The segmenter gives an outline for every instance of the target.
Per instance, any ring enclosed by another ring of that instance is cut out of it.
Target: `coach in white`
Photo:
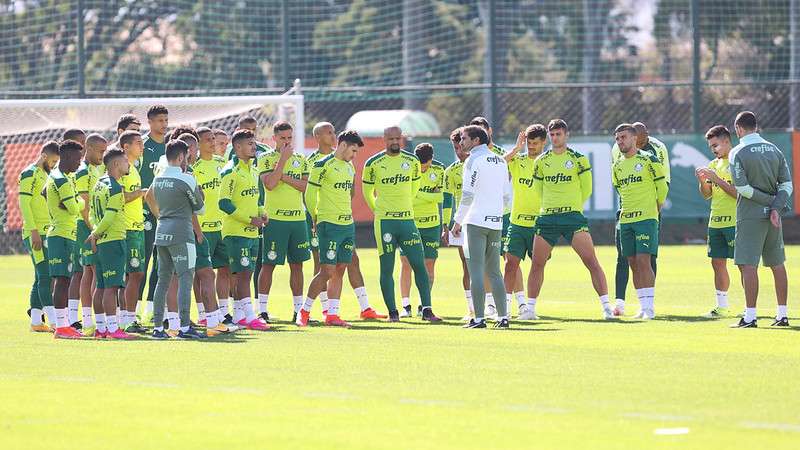
[[[511,201],[511,191],[508,179],[508,168],[504,158],[493,153],[487,147],[489,138],[485,130],[478,126],[465,126],[461,132],[461,144],[464,152],[468,152],[469,156],[464,164],[462,198],[454,220],[453,235],[458,236],[464,227],[466,234],[464,250],[470,275],[472,299],[476,316],[464,328],[485,328],[486,324],[483,316],[485,296],[484,273],[488,278],[494,298],[501,299],[505,297],[505,289],[499,264],[502,232],[502,220],[504,209]],[[497,308],[499,317],[495,328],[509,328],[506,302],[498,301]]]

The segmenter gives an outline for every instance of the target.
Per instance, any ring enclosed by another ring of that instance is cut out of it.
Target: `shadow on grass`
[[[645,321],[630,320],[614,319],[608,320],[599,318],[597,319],[590,319],[578,318],[564,317],[544,316],[540,316],[540,319],[544,320],[548,320],[557,322],[568,323],[572,322],[587,323],[619,324],[639,324]]]
[[[692,315],[680,315],[668,314],[666,315],[658,315],[652,320],[661,321],[670,321],[693,322],[724,322],[726,318],[715,319]],[[729,320],[734,321],[734,318],[730,318]]]
[[[357,324],[351,323],[350,329],[355,330],[413,330],[412,328],[404,327],[400,327],[388,325],[387,326],[371,325],[367,325]]]

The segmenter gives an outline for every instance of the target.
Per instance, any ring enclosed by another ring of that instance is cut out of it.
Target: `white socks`
[[[636,293],[638,298],[640,302],[641,310],[654,311],[654,287],[646,288],[636,289]]]
[[[168,328],[171,330],[177,330],[179,327],[179,316],[178,312],[168,312],[167,315],[168,324]]]
[[[721,308],[728,308],[728,298],[727,291],[724,291],[716,290],[716,294],[717,306]]]
[[[104,313],[99,313],[97,314],[96,315],[96,327],[97,331],[102,332],[104,332],[103,333],[107,331],[106,321],[106,317]]]
[[[259,292],[258,297],[259,309],[259,313],[267,313],[268,311],[268,306],[269,294],[260,294]],[[295,304],[295,311],[297,310],[297,306]]]
[[[326,291],[322,291],[319,295],[320,300],[323,313],[327,315],[328,307],[328,298],[327,293]],[[308,310],[310,313],[310,307]]]
[[[781,319],[787,317],[787,305],[778,305],[777,308],[777,312],[776,319]]]
[[[207,323],[207,329],[211,329],[217,327],[219,324],[219,312],[220,311],[216,310],[211,312],[206,315]]]
[[[746,307],[745,310],[744,320],[747,322],[751,322],[756,319],[756,308],[752,308]]]
[[[58,327],[57,315],[54,306],[50,305],[51,306],[43,306],[43,310],[51,327]]]
[[[42,325],[42,310],[34,308],[32,308],[30,312],[31,316],[31,325]]]
[[[198,320],[202,321],[203,320],[207,320],[207,316],[205,310],[204,304],[202,303],[196,303],[197,308],[198,312]]]
[[[86,328],[94,326],[94,322],[92,312],[92,308],[90,307],[82,307],[82,324],[84,328]]]
[[[256,315],[252,305],[252,301],[250,297],[245,297],[247,298],[242,299],[242,306],[245,317],[248,323],[256,319]]]
[[[401,301],[402,305],[403,308],[410,307],[410,298],[408,297],[402,297]]]
[[[528,298],[526,304],[528,308],[531,312],[535,314],[536,302],[537,301],[536,298]]]
[[[112,333],[116,332],[119,328],[119,325],[117,321],[117,316],[115,315],[110,315],[106,317],[107,328],[108,332]]]
[[[234,319],[233,319],[235,323],[237,323],[243,319],[245,318],[244,310],[243,309],[242,304],[242,300],[234,300],[234,316],[233,314]]]
[[[70,325],[78,321],[78,313],[80,305],[80,301],[77,299],[68,299],[68,324]]]
[[[485,305],[489,306],[490,305],[496,308],[495,300],[492,293],[486,293],[485,296]]]
[[[302,295],[298,296],[293,296],[293,301],[294,313],[298,313],[301,308],[302,307],[304,302],[303,297]]]
[[[603,307],[609,306],[609,298],[608,294],[607,294],[599,296],[599,300],[600,302]]]
[[[328,302],[328,315],[331,316],[338,316],[339,314],[339,304],[340,300],[338,299],[329,299]]]
[[[523,291],[519,291],[513,294],[515,296],[517,301],[518,307],[520,307],[526,304],[526,299],[525,295]]]
[[[471,290],[466,290],[464,291],[467,305],[468,311],[470,314],[474,315],[474,306],[473,306]]]
[[[310,312],[312,307],[313,307],[314,299],[308,297],[307,296],[303,303],[302,308],[304,310],[308,312]]]
[[[57,311],[56,312],[57,328],[61,328],[69,326],[69,324],[67,321],[67,312],[66,308],[59,308],[55,310]]]
[[[361,311],[363,311],[370,308],[369,302],[365,285],[360,287],[356,288],[355,287],[354,292],[357,298]]]
[[[230,298],[223,298],[225,299],[220,299],[218,303],[219,307],[219,310],[222,316],[224,316],[228,314],[228,313]]]

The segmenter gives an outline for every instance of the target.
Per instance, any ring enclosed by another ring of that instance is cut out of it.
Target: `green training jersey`
[[[19,206],[23,221],[23,228],[22,235],[23,239],[29,237],[33,229],[37,230],[43,238],[49,226],[50,219],[46,197],[43,193],[48,179],[48,173],[36,164],[31,164],[21,172],[18,185],[19,187]]]
[[[526,227],[533,227],[537,216],[541,208],[541,198],[533,186],[535,159],[528,157],[528,155],[517,155],[514,156],[508,164],[509,171],[511,174],[511,180],[513,192],[513,198],[510,221],[513,224]]]
[[[306,157],[306,161],[309,171],[313,168],[315,163],[323,159],[332,154],[333,154],[333,150],[328,153],[322,153],[318,150],[316,150]]]
[[[192,167],[192,174],[195,178],[204,196],[205,214],[197,216],[203,232],[216,232],[222,230],[224,214],[219,207],[219,194],[221,183],[221,177],[220,173],[225,163],[225,159],[215,155],[209,160],[199,158]]]
[[[259,234],[259,229],[251,224],[251,219],[262,215],[263,210],[258,203],[259,198],[258,177],[256,168],[250,161],[246,163],[234,157],[223,168],[221,174],[221,185],[219,195],[219,207],[224,213],[222,232],[224,236],[235,236],[249,238],[257,238]]]
[[[46,184],[47,204],[50,220],[50,228],[46,236],[58,236],[72,240],[76,239],[77,222],[79,215],[85,204],[84,200],[78,197],[72,180],[64,174],[58,168],[54,168],[50,173]]]
[[[414,220],[417,227],[422,228],[438,227],[441,226],[441,218],[440,209],[443,203],[444,177],[445,168],[443,164],[437,160],[433,160],[430,167],[426,170],[421,172],[419,190],[413,201]]]
[[[583,205],[590,196],[592,191],[592,183],[591,166],[587,157],[571,149],[567,148],[564,152],[558,154],[551,150],[544,153],[537,158],[534,163],[534,189],[540,196],[542,203],[540,210],[540,215],[546,215],[573,212],[583,212]]]
[[[269,218],[284,221],[305,221],[305,208],[303,202],[303,193],[281,180],[274,189],[266,192],[266,210]],[[306,159],[300,153],[295,153],[284,163],[283,173],[297,180],[307,177],[309,172]],[[273,172],[280,158],[280,152],[272,151],[263,154],[258,158],[257,167],[259,175],[267,174]]]
[[[127,229],[133,231],[140,231],[144,230],[144,205],[143,199],[141,196],[125,204],[123,214]],[[126,193],[130,193],[138,191],[142,189],[142,180],[138,171],[132,164],[129,170],[129,174],[121,177],[119,181]]]
[[[103,164],[97,165],[93,165],[85,161],[83,161],[75,174],[75,184],[76,190],[79,195],[84,195],[89,196],[94,186],[105,171],[105,167]],[[91,228],[92,224],[90,222],[87,227]],[[79,217],[78,221],[80,222],[83,218]],[[90,215],[89,219],[92,220]]]
[[[735,226],[736,222],[736,198],[729,195],[724,190],[714,183],[709,180],[711,187],[711,209],[708,228],[723,228]],[[709,163],[707,167],[712,170],[723,180],[733,186],[732,177],[728,158],[716,158]]]
[[[666,145],[658,139],[649,136],[647,143],[642,150],[655,156],[663,166],[664,175],[667,183],[670,183],[671,179],[670,175],[671,171],[668,151]],[[612,164],[624,157],[619,149],[618,145],[615,142],[612,147]]]
[[[615,162],[612,169],[612,183],[619,193],[620,197],[621,209],[619,221],[621,224],[653,219],[658,220],[659,210],[658,205],[663,204],[667,194],[667,186],[663,171],[663,167],[656,157],[646,152],[639,151],[630,158],[626,157]]]
[[[124,193],[124,189],[118,181],[108,175],[104,175],[96,182],[90,194],[90,213],[91,219],[94,224],[94,231],[97,237],[97,244],[102,243],[125,239],[127,230],[126,222],[123,220],[117,220],[120,214],[122,214],[125,206]]]
[[[165,155],[166,146],[166,142],[156,142],[149,134],[143,137],[144,145],[144,150],[141,158],[139,159],[138,164],[134,164],[140,175],[140,185],[149,188],[155,176],[154,171],[157,166],[161,156]]]
[[[402,151],[395,156],[390,156],[385,150],[378,153],[367,160],[362,173],[363,193],[367,204],[374,213],[376,220],[394,220],[413,219],[413,201],[419,189],[421,166],[417,157],[410,153]],[[377,192],[377,200],[373,194]]]
[[[331,153],[315,163],[310,172],[308,184],[305,194],[305,199],[309,214],[316,223],[325,222],[340,225],[348,225],[353,223],[352,210],[352,199],[354,184],[355,169],[352,163],[337,158]]]
[[[445,198],[443,205],[443,220],[448,227],[453,216],[453,212],[457,210],[462,194],[463,172],[463,162],[457,160],[445,169],[445,180],[444,184]]]

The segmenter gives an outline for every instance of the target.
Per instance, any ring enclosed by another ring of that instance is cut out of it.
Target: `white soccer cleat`
[[[485,318],[488,320],[497,321],[498,319],[496,308],[494,305],[488,304],[490,305],[486,305],[485,310]]]
[[[603,319],[606,320],[615,320],[616,318],[614,314],[614,312],[609,305],[604,305],[603,308]]]
[[[526,305],[522,305],[520,308],[519,314],[517,318],[519,320],[537,320],[540,318],[536,315],[534,310]]]
[[[406,317],[410,317],[410,315],[406,309],[405,308],[401,308],[399,311],[399,317],[403,318]]]
[[[650,309],[647,309],[643,311],[647,320],[651,320],[655,318],[655,314],[654,310]]]

